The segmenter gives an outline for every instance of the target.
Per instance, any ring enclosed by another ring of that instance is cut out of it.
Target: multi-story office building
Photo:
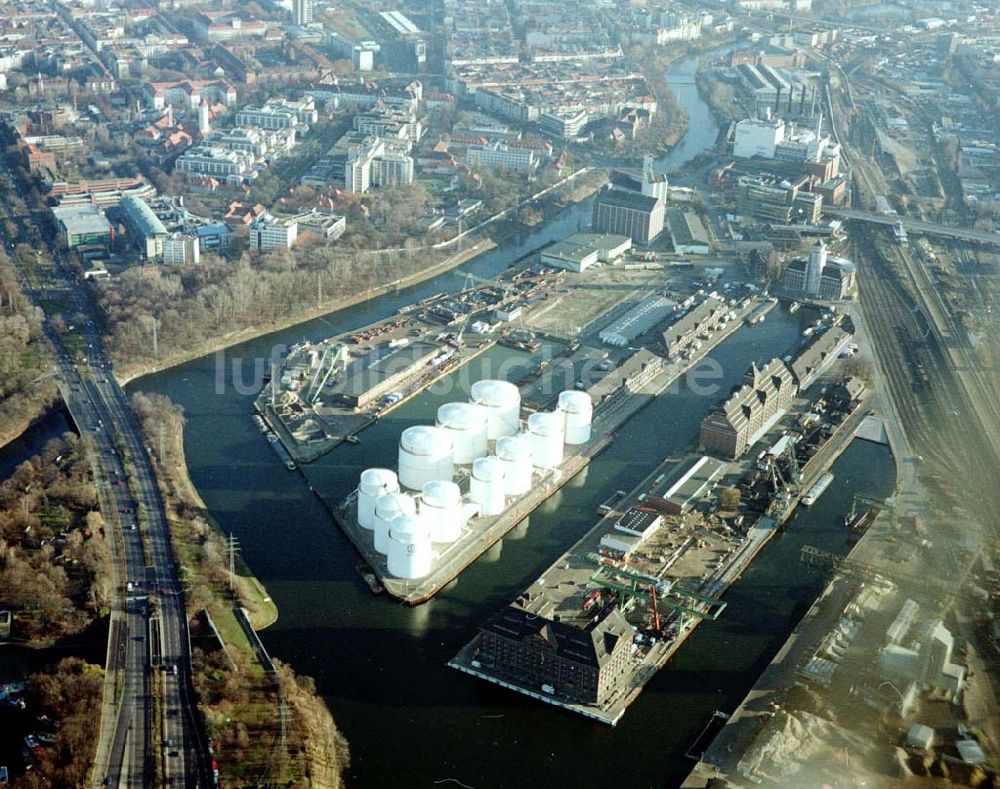
[[[358,193],[366,193],[372,185],[372,177],[371,173],[373,162],[385,152],[385,143],[378,137],[365,139],[361,144],[355,145],[348,150],[344,174],[345,189],[349,192]]]
[[[589,119],[587,111],[582,109],[568,111],[545,113],[540,116],[540,124],[542,131],[562,139],[574,139],[581,134]]]
[[[314,8],[314,4],[313,0],[292,0],[292,20],[295,25],[302,27],[307,26],[313,22]]]
[[[176,160],[175,167],[176,171],[191,175],[201,175],[224,178],[229,183],[240,183],[251,168],[252,157],[246,153],[205,145],[200,145],[188,150]]]
[[[772,427],[790,406],[796,393],[796,387],[792,373],[780,359],[775,359],[763,368],[758,368],[755,363],[745,376],[743,384],[719,409],[702,420],[700,431],[700,443],[705,450],[728,459],[737,459]]]
[[[162,255],[164,239],[168,236],[164,224],[144,200],[131,196],[124,197],[119,206],[119,212],[129,237],[132,242],[140,251],[145,258],[152,259],[158,258]]]
[[[371,169],[372,175],[372,182],[374,186],[388,187],[407,186],[413,183],[414,175],[414,162],[412,158],[403,154],[388,152],[373,160]]]
[[[174,233],[163,239],[162,248],[162,260],[164,264],[174,264],[197,263],[200,259],[200,246],[198,238],[180,233]]]
[[[664,228],[664,203],[657,198],[626,190],[605,188],[595,198],[592,224],[594,232],[628,236],[635,243],[648,243],[658,236]]]
[[[82,245],[95,244],[110,248],[114,241],[114,229],[99,206],[92,204],[55,205],[51,210],[56,225],[60,244],[66,248],[73,249]]]
[[[264,213],[249,226],[251,247],[260,252],[265,252],[280,248],[289,249],[294,245],[297,238],[298,228],[298,222],[296,218],[277,218],[268,213]]]

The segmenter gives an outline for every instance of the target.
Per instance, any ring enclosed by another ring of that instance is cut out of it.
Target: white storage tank
[[[478,458],[473,464],[470,484],[469,499],[480,506],[480,516],[493,516],[501,514],[505,508],[505,463],[496,457]]]
[[[387,565],[390,574],[399,578],[412,579],[422,578],[430,573],[433,563],[433,554],[430,528],[422,517],[414,515],[400,515],[395,518],[390,525],[388,537]]]
[[[487,453],[488,418],[490,413],[483,407],[473,403],[455,402],[441,405],[437,412],[436,426],[447,432],[454,444],[454,462],[460,464],[469,464],[479,457],[484,457]]]
[[[401,492],[392,492],[384,495],[375,501],[374,514],[374,546],[377,551],[384,554],[388,552],[388,534],[390,525],[395,518],[401,515],[416,515],[416,501],[408,494]]]
[[[484,406],[489,414],[488,439],[494,440],[517,433],[519,428],[520,394],[516,386],[506,381],[487,379],[473,383],[470,392],[470,402]]]
[[[562,412],[537,412],[529,416],[528,423],[528,432],[531,442],[534,466],[547,469],[558,466],[563,460],[565,425],[565,419]]]
[[[519,496],[528,492],[532,484],[533,462],[531,441],[526,434],[498,438],[495,447],[495,455],[503,463],[505,472],[505,491],[508,496]]]
[[[435,480],[451,480],[454,472],[453,443],[447,432],[437,427],[420,425],[407,428],[401,433],[399,445],[398,479],[401,486],[414,490],[421,490],[425,483]]]
[[[423,485],[419,513],[431,529],[431,540],[436,543],[450,543],[459,539],[465,522],[462,495],[459,486],[452,481],[435,480]]]
[[[394,471],[382,468],[371,468],[363,471],[360,477],[357,499],[357,516],[359,525],[367,529],[374,529],[375,509],[375,501],[383,495],[399,491],[398,479]]]
[[[569,445],[577,445],[584,444],[590,441],[592,432],[593,404],[589,395],[585,391],[571,390],[560,392],[558,400],[558,409],[564,414],[565,424],[565,443]]]

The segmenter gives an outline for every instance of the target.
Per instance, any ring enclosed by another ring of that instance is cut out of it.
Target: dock
[[[421,605],[432,597],[507,534],[587,465],[591,460],[611,444],[613,436],[606,432],[598,435],[590,442],[568,454],[560,467],[546,471],[527,494],[517,499],[500,515],[488,517],[476,517],[469,520],[459,540],[447,545],[436,545],[438,555],[431,574],[419,580],[400,579],[389,574],[386,556],[374,549],[374,532],[358,525],[356,514],[356,491],[331,511],[334,519],[369,565],[389,595],[411,606]],[[457,479],[463,494],[467,492],[468,480],[467,476]]]
[[[527,494],[516,500],[500,515],[470,520],[462,537],[450,545],[435,546],[439,551],[432,572],[420,580],[399,579],[389,574],[385,555],[374,550],[374,534],[357,523],[357,490],[335,505],[324,503],[334,520],[372,569],[387,594],[411,606],[422,604],[435,595],[574,476],[611,443],[614,431],[666,390],[719,344],[742,326],[742,320],[733,320],[723,329],[712,334],[711,339],[687,359],[676,359],[670,362],[654,355],[662,364],[653,365],[621,384],[612,394],[595,405],[593,422],[594,440],[580,447],[568,447],[565,461],[556,469],[546,472]],[[742,319],[755,307],[752,301],[737,312]],[[468,484],[467,478],[460,476],[457,481],[464,492]]]
[[[601,558],[599,551],[603,536],[612,532],[616,522],[626,511],[662,495],[683,466],[698,457],[694,452],[682,460],[671,458],[664,461],[518,597],[513,606],[541,619],[573,623],[582,628],[597,620],[587,603],[600,589],[612,588],[631,598],[628,620],[639,634],[625,677],[602,703],[584,703],[519,681],[505,674],[493,672],[479,660],[482,633],[476,635],[447,664],[456,670],[611,726],[615,725],[653,677],[667,663],[704,618],[716,619],[725,605],[719,598],[735,583],[795,512],[800,497],[833,463],[849,445],[866,413],[861,399],[802,468],[802,478],[796,492],[778,506],[760,515],[741,536],[702,520],[679,516],[664,519],[664,526],[642,544],[654,543],[645,561],[613,561]],[[741,461],[728,463],[726,477],[730,478],[753,465],[752,454]],[[664,615],[662,626],[652,630],[645,621],[650,618],[659,623],[656,603],[671,613]],[[667,559],[661,566],[652,560],[655,554]],[[642,594],[650,586],[660,594]],[[714,560],[720,550],[726,554],[723,560]]]

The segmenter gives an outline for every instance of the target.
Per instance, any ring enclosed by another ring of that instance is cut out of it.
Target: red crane
[[[651,603],[653,619],[653,631],[658,636],[662,635],[662,630],[660,617],[657,605],[656,590],[655,584],[650,584],[649,586],[651,598]]]

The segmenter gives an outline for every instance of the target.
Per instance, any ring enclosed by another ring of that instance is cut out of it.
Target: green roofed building
[[[83,245],[101,245],[110,249],[114,240],[114,229],[99,206],[92,204],[57,205],[51,209],[60,242],[63,247],[71,250]]]
[[[162,256],[164,241],[167,236],[167,231],[162,222],[144,200],[130,195],[122,199],[119,208],[121,217],[131,241],[143,254],[145,258],[154,259]]]

